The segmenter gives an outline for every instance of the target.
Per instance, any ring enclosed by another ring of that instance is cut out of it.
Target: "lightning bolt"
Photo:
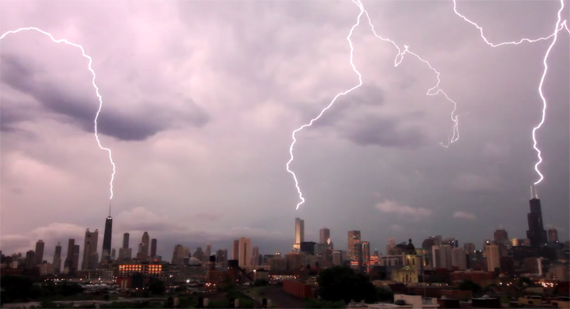
[[[544,82],[548,69],[548,58],[553,47],[556,43],[558,35],[558,32],[564,29],[570,34],[570,30],[567,24],[567,20],[562,21],[561,14],[564,8],[564,0],[560,0],[560,8],[557,15],[557,21],[553,33],[546,37],[542,37],[537,39],[532,39],[524,38],[518,41],[503,42],[496,44],[490,42],[485,36],[482,27],[464,16],[457,11],[456,0],[453,0],[453,7],[455,14],[478,29],[482,38],[486,44],[492,47],[497,47],[507,45],[518,45],[525,42],[530,43],[546,40],[553,38],[543,58],[543,64],[544,68],[538,88],[538,91],[542,101],[542,113],[540,122],[534,127],[532,131],[533,147],[537,153],[538,159],[534,167],[535,170],[539,177],[539,179],[533,185],[538,185],[544,178],[538,167],[543,161],[536,136],[536,132],[541,128],[545,121],[547,102],[542,90]]]
[[[114,199],[113,198],[113,184],[116,171],[116,166],[112,158],[111,149],[103,147],[99,139],[97,121],[103,105],[102,97],[99,92],[99,88],[97,86],[95,82],[96,75],[92,67],[92,58],[86,54],[84,48],[78,44],[72,43],[65,39],[56,40],[50,33],[34,27],[27,27],[5,32],[0,38],[1,40],[10,34],[15,34],[24,31],[29,31],[33,30],[41,33],[48,36],[53,42],[58,43],[62,43],[79,48],[81,50],[83,57],[87,58],[89,62],[88,65],[88,70],[93,74],[92,83],[96,91],[97,96],[99,101],[99,107],[94,120],[94,127],[95,137],[98,145],[100,149],[108,152],[110,162],[111,162],[113,169],[110,182],[110,200]]]
[[[440,143],[445,148],[459,139],[459,116],[455,114],[457,107],[457,103],[448,97],[446,92],[439,88],[441,82],[440,77],[440,72],[435,69],[430,63],[416,54],[410,51],[408,45],[404,45],[403,51],[394,41],[384,38],[377,34],[370,17],[360,0],[352,0],[360,9],[360,13],[358,14],[357,21],[352,27],[347,38],[351,49],[350,56],[350,63],[354,71],[358,76],[359,80],[359,84],[347,90],[336,95],[333,99],[315,118],[311,119],[309,123],[303,125],[292,132],[292,137],[293,141],[289,147],[290,158],[286,165],[286,169],[293,177],[300,200],[296,207],[297,210],[305,201],[295,173],[290,169],[290,165],[294,159],[293,150],[297,141],[296,134],[305,128],[309,127],[323,115],[327,110],[331,108],[339,97],[345,95],[358,88],[362,85],[362,77],[356,68],[353,62],[353,58],[354,48],[351,39],[354,30],[360,23],[361,16],[365,13],[369,25],[374,35],[382,41],[391,43],[398,51],[394,61],[394,66],[397,67],[403,60],[405,54],[409,54],[428,66],[436,75],[437,83],[427,91],[426,95],[431,96],[442,94],[449,102],[453,104],[453,109],[451,113],[451,119],[453,123],[451,136],[446,144]]]

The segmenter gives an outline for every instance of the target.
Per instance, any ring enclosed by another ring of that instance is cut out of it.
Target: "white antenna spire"
[[[531,200],[534,196],[533,189],[533,185],[530,185],[530,186]]]

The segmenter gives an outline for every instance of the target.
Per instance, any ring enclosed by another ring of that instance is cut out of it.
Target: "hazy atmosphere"
[[[292,176],[286,171],[292,132],[315,117],[338,94],[360,83],[351,65],[348,35],[361,10],[352,1],[254,1],[1,1],[0,33],[33,26],[82,46],[91,58],[103,105],[98,121],[100,144],[111,149],[116,168],[112,206],[114,247],[118,247],[123,233],[128,232],[136,245],[145,230],[158,241],[158,251],[168,260],[175,244],[229,249],[234,237],[250,237],[261,252],[288,251],[294,240],[294,221],[297,216],[305,219],[306,240],[317,240],[319,228],[329,227],[335,247],[347,249],[347,230],[356,229],[382,253],[388,239],[420,241],[436,233],[480,246],[499,226],[506,229],[511,237],[526,238],[529,188],[540,176],[533,169],[538,157],[533,147],[532,130],[541,120],[542,102],[537,90],[543,73],[543,57],[552,40],[493,48],[485,44],[478,29],[455,14],[453,1],[362,1],[378,34],[419,55],[440,72],[440,86],[457,105],[460,139],[445,149],[453,129],[452,104],[441,95],[427,96],[426,92],[437,84],[437,76],[426,64],[408,54],[398,66],[393,65],[399,50],[376,37],[364,15],[352,36],[354,66],[362,75],[363,85],[340,99],[312,126],[298,133],[291,168],[296,174],[306,202],[296,210],[299,199]],[[113,169],[107,152],[100,149],[94,135],[94,120],[99,104],[86,59],[79,48],[56,42],[36,30],[7,35],[0,43],[1,157],[1,250],[6,253],[28,251],[39,238],[46,242],[45,255],[52,256],[55,244],[74,237],[81,244],[86,228],[102,232],[109,207],[109,183]],[[548,104],[544,126],[536,133],[544,161],[539,167],[545,179],[537,186],[546,228],[557,227],[561,242],[569,239],[570,124],[570,34],[561,30],[549,57],[543,91]],[[457,1],[457,11],[480,25],[489,41],[496,43],[549,36],[554,31],[560,1]],[[569,16],[568,6],[561,15]]]

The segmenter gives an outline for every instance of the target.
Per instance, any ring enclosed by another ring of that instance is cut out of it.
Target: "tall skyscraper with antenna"
[[[102,253],[101,262],[110,260],[111,249],[112,229],[112,223],[113,221],[111,215],[111,202],[109,205],[109,214],[105,221],[105,227],[103,241]]]
[[[527,232],[527,237],[530,241],[531,247],[537,248],[543,246],[547,243],[547,234],[544,229],[543,222],[541,207],[541,202],[534,187],[534,194],[531,186],[531,200],[529,201],[530,205],[530,212],[527,216],[529,228]]]

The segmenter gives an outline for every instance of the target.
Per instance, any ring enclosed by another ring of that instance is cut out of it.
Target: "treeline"
[[[0,277],[0,285],[3,291],[0,294],[0,304],[16,302],[24,302],[42,300],[58,296],[67,297],[83,293],[83,289],[80,284],[64,282],[60,284],[49,283],[35,284],[33,280],[27,277],[8,275]]]

